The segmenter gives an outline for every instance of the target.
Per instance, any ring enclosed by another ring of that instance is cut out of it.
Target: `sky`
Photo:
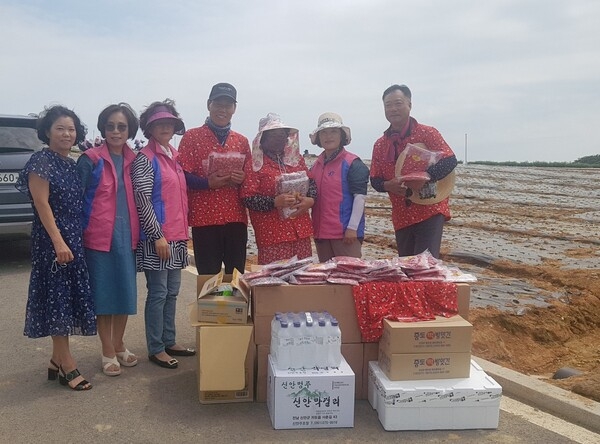
[[[73,109],[88,127],[88,139],[100,134],[96,127],[98,113],[110,103],[128,102],[138,113],[156,100],[174,99],[187,128],[201,126],[207,116],[206,101],[213,84],[227,81],[238,89],[238,104],[231,128],[245,135],[252,144],[260,118],[273,111],[287,124],[300,130],[301,149],[318,155],[322,150],[310,143],[309,136],[322,112],[337,112],[352,130],[352,142],[346,149],[370,160],[373,144],[388,126],[383,110],[381,94],[391,84],[407,84],[412,91],[412,115],[418,122],[436,127],[461,161],[573,161],[584,156],[600,154],[600,139],[594,129],[600,122],[600,5],[597,0],[422,0],[409,2],[400,0],[203,0],[122,0],[110,1],[36,0],[0,0],[0,114],[38,114],[45,106],[59,103]]]

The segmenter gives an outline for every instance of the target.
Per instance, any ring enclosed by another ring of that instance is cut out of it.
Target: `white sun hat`
[[[331,112],[327,112],[320,115],[318,119],[318,125],[316,129],[309,135],[312,144],[315,145],[317,144],[317,138],[318,132],[324,129],[333,128],[341,128],[344,132],[346,136],[347,141],[346,145],[351,142],[351,133],[350,128],[344,125],[341,116],[335,113]]]

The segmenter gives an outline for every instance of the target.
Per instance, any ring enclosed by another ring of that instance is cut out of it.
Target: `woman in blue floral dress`
[[[96,335],[96,327],[94,305],[90,290],[89,278],[83,252],[81,219],[82,209],[81,182],[73,160],[68,157],[71,147],[85,139],[85,129],[74,112],[62,106],[54,106],[46,109],[38,121],[38,137],[49,147],[34,153],[20,174],[16,187],[21,191],[28,194],[33,201],[34,213],[31,240],[32,268],[29,287],[24,334],[32,338],[51,336],[53,347],[48,374],[49,381],[58,378],[60,383],[75,390],[87,390],[92,388],[91,384],[83,378],[70,351],[69,335]]]

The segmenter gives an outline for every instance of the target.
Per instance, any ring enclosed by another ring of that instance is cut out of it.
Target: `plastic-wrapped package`
[[[261,277],[265,277],[270,275],[268,269],[263,268],[263,269],[257,271],[251,272],[247,272],[242,275],[242,278],[247,281],[248,281]]]
[[[290,278],[289,282],[290,284],[301,285],[315,285],[326,284],[327,282],[327,277],[321,278],[317,278],[292,275]]]
[[[395,168],[395,176],[403,180],[427,180],[431,179],[427,171],[429,167],[437,163],[442,157],[444,153],[437,151],[429,151],[424,144],[412,144],[408,143],[398,157]]]
[[[477,278],[473,275],[468,273],[465,273],[457,267],[453,266],[449,267],[445,266],[442,272],[444,275],[446,281],[453,282],[465,282],[470,283],[477,282]]]
[[[356,280],[345,278],[341,278],[327,277],[327,282],[331,284],[348,285],[358,286],[359,282]]]
[[[359,258],[343,256],[337,256],[330,259],[337,265],[335,269],[340,270],[354,272],[368,270],[370,267],[369,263],[365,260]]]
[[[265,277],[259,278],[252,280],[251,284],[249,284],[253,287],[258,286],[269,286],[288,285],[288,283],[279,278],[270,276],[269,277]]]
[[[310,257],[299,260],[297,256],[295,255],[288,259],[276,261],[270,263],[263,266],[263,269],[267,269],[272,271],[276,270],[280,270],[294,268],[314,263],[314,258]]]
[[[425,250],[425,251],[417,255],[396,257],[391,259],[393,266],[398,266],[404,269],[413,270],[419,270],[428,269],[440,263],[441,262],[430,254],[429,250]]]
[[[327,272],[321,271],[309,271],[308,268],[303,268],[302,270],[296,271],[292,274],[296,277],[304,278],[306,279],[310,278],[317,279],[326,279],[329,274]]]
[[[337,265],[333,262],[329,261],[322,263],[316,263],[309,265],[309,266],[306,271],[309,272],[316,271],[320,271],[327,272],[332,270],[336,268]]]
[[[336,270],[335,270],[330,273],[328,277],[330,278],[347,279],[351,279],[356,281],[360,283],[361,282],[365,280],[365,277],[358,273],[350,273],[342,271]]]
[[[282,194],[291,194],[296,198],[296,202],[300,202],[299,198],[307,195],[309,187],[309,179],[305,171],[300,171],[292,173],[285,173],[277,178],[276,187],[276,191],[277,195]],[[282,219],[287,219],[297,210],[286,206],[285,208],[279,208],[279,212]]]
[[[234,171],[238,171],[243,169],[246,157],[243,153],[235,152],[227,152],[223,153],[217,152],[211,152],[208,157],[207,174],[209,175],[217,171],[220,171],[226,174],[229,174]]]

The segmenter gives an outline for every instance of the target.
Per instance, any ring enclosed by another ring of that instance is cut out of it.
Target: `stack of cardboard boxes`
[[[445,429],[498,428],[501,387],[470,358],[472,325],[460,315],[449,318],[438,318],[434,320],[415,322],[396,322],[384,320],[384,330],[379,345],[379,362],[369,362],[368,377],[369,381],[368,398],[373,408],[377,410],[380,421],[386,430],[420,430]]]
[[[250,294],[235,270],[233,275],[224,275],[222,272],[215,276],[200,275],[197,279],[197,302],[190,306],[190,319],[192,326],[196,327],[196,341],[198,365],[198,389],[200,402],[204,404],[231,402],[252,402],[254,398],[255,353],[256,349],[253,337],[253,324],[248,315],[249,300]],[[224,282],[230,282],[236,290],[232,295],[216,295],[212,292]]]
[[[470,325],[465,329],[469,309],[470,287],[466,284],[458,284],[458,311],[463,318],[437,320],[445,324],[441,329],[451,326],[468,335],[469,348],[460,348],[456,343],[466,343],[467,339],[456,338],[450,346],[439,344],[437,352],[428,346],[427,332],[421,331],[412,351],[397,346],[407,339],[397,339],[409,335],[399,323],[385,321],[382,343],[363,343],[357,318],[352,287],[347,285],[318,285],[255,287],[250,291],[239,278],[238,274],[226,275],[220,274],[216,276],[198,276],[197,287],[198,301],[191,306],[190,315],[191,323],[197,330],[198,387],[200,403],[249,402],[268,402],[270,332],[272,317],[277,312],[326,311],[338,319],[342,335],[342,354],[348,366],[339,376],[354,375],[354,399],[366,399],[375,386],[374,369],[370,368],[372,361],[386,362],[388,375],[377,365],[377,371],[390,382],[396,378],[420,372],[402,365],[411,354],[426,353],[433,361],[423,356],[410,358],[410,362],[439,363],[438,376],[445,378],[457,376],[457,372],[465,373],[465,361],[470,369]],[[237,296],[214,296],[210,291],[222,282],[231,282],[238,290]],[[307,424],[280,424],[281,428],[302,428]],[[441,333],[432,330],[434,337],[448,345]],[[351,427],[343,421],[336,425],[322,425],[322,427]],[[275,369],[271,367],[271,377],[276,375]],[[420,370],[424,374],[431,375],[431,371]],[[338,386],[348,387],[345,381]]]

